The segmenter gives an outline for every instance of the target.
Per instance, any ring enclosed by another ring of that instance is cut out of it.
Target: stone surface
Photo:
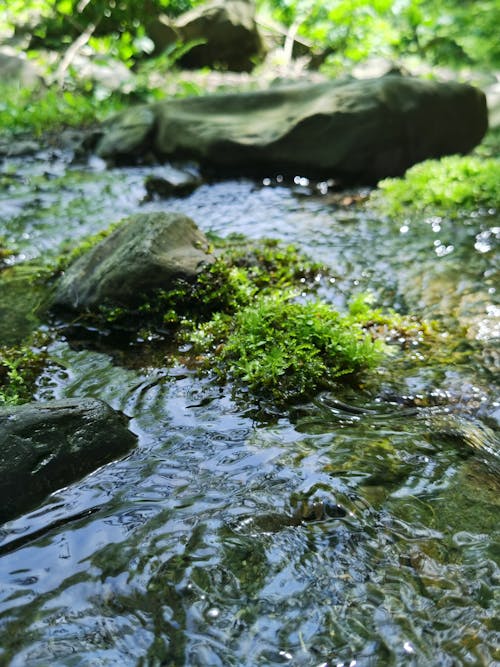
[[[159,16],[151,15],[146,20],[145,26],[147,34],[154,44],[154,54],[156,55],[163,52],[165,49],[173,47],[176,43],[181,41],[181,37],[175,26],[174,21],[164,14]]]
[[[255,20],[255,7],[253,2],[246,0],[215,0],[201,5],[181,15],[175,22],[175,28],[185,43],[195,40],[202,40],[206,42],[193,47],[179,60],[184,67],[198,68],[218,65],[234,71],[252,71],[254,64],[254,60],[262,51],[262,44]]]
[[[6,50],[0,51],[0,81],[5,82],[19,83],[22,87],[36,87],[42,83],[42,77],[40,72],[35,65],[26,59],[26,58]]]
[[[146,154],[152,141],[152,134],[155,124],[155,114],[153,110],[145,106],[139,106],[130,108],[120,116],[120,122],[116,125],[110,124],[106,133],[99,141],[97,151],[100,156],[104,158],[126,156],[138,156]]]
[[[161,158],[189,158],[198,160],[204,165],[233,174],[255,172],[343,178],[347,180],[375,181],[388,176],[401,175],[410,166],[420,161],[449,154],[469,152],[482,139],[488,124],[485,95],[479,89],[463,84],[428,81],[395,75],[361,81],[352,79],[307,85],[301,84],[248,93],[217,95],[163,101],[117,117],[104,127],[104,135],[97,146],[98,155],[107,159],[134,158],[151,149]],[[145,116],[140,128],[131,122],[131,113]],[[132,124],[136,133],[134,138],[128,129]]]
[[[11,138],[7,139],[0,139],[0,156],[15,157],[19,157],[33,154],[40,150],[41,146],[38,142],[31,139],[22,139],[14,140]]]
[[[42,403],[33,403],[12,407],[0,407],[0,524],[35,506],[48,494],[75,481],[106,463],[125,454],[136,443],[136,437],[127,428],[126,419],[100,400],[80,398]]]
[[[156,288],[169,289],[175,279],[181,278],[192,282],[205,264],[213,262],[213,257],[208,254],[209,243],[204,235],[190,218],[178,213],[159,212],[134,215],[122,222],[113,233],[76,260],[59,280],[53,299],[53,305],[76,310],[92,310],[104,304],[131,306],[138,303],[142,297]]]
[[[147,176],[144,183],[147,195],[145,200],[149,201],[155,199],[167,198],[172,196],[183,197],[190,194],[202,184],[202,180],[199,174],[191,171],[176,168],[170,165],[166,165],[159,170],[156,170],[154,174]]]

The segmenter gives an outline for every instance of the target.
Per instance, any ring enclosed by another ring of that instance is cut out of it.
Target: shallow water
[[[170,665],[174,666],[335,665],[491,665],[500,660],[499,464],[496,325],[495,317],[498,258],[494,244],[500,220],[489,212],[457,222],[432,220],[387,222],[358,208],[339,207],[333,197],[312,194],[303,186],[263,185],[244,180],[204,185],[186,199],[142,203],[144,177],[159,168],[139,168],[104,171],[100,163],[68,169],[63,155],[42,155],[39,160],[4,163],[12,186],[0,193],[0,231],[27,259],[49,254],[133,211],[173,209],[189,213],[204,231],[276,237],[296,244],[331,268],[335,280],[322,285],[321,294],[340,307],[353,292],[371,289],[380,304],[438,319],[455,343],[461,354],[430,364],[415,361],[419,351],[395,359],[360,391],[338,389],[272,418],[233,400],[229,391],[183,367],[146,367],[131,354],[123,366],[108,354],[55,340],[50,356],[59,364],[43,376],[37,393],[40,399],[76,396],[97,396],[131,417],[130,427],[139,437],[137,448],[128,456],[53,494],[42,506],[0,528],[0,664],[16,666]],[[2,335],[37,326],[33,318],[8,320],[15,304],[2,308]]]

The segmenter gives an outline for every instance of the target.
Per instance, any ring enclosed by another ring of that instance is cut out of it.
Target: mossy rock
[[[138,214],[126,219],[108,236],[91,248],[70,265],[57,283],[52,301],[53,305],[77,311],[96,310],[107,304],[129,307],[136,305],[155,289],[169,289],[178,278],[192,283],[204,266],[215,260],[209,253],[210,243],[191,219],[181,214],[159,212],[147,214]]]

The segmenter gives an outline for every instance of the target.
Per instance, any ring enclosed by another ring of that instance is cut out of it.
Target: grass
[[[29,133],[35,136],[40,136],[45,133],[58,131],[68,127],[83,127],[91,125],[116,112],[120,111],[126,104],[120,95],[111,95],[103,100],[97,100],[90,91],[62,91],[56,88],[41,88],[33,90],[5,84],[0,84],[0,126],[3,134],[12,134]]]
[[[436,160],[429,160],[414,166],[408,170],[403,178],[394,178],[382,180],[378,185],[378,189],[372,197],[371,204],[386,214],[394,217],[409,212],[420,214],[445,215],[456,218],[461,212],[471,212],[483,208],[498,208],[500,204],[500,191],[498,185],[500,181],[500,160],[492,158],[483,158],[476,156],[451,156]]]

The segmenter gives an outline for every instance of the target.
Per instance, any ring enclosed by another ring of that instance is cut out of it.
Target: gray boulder
[[[255,7],[253,2],[246,0],[229,0],[225,2],[215,0],[201,5],[181,15],[175,22],[175,28],[183,41],[204,40],[205,43],[194,46],[179,60],[182,66],[192,68],[208,67],[219,65],[233,71],[252,71],[255,59],[262,51],[262,44],[255,20]]]
[[[176,44],[184,44],[188,46],[193,42],[199,42],[180,57],[180,63],[184,68],[219,67],[234,71],[252,71],[254,64],[254,60],[263,53],[263,43],[255,19],[255,3],[251,0],[212,0],[187,11],[175,19],[164,14],[156,15],[154,9],[150,7],[149,14],[145,20],[146,33],[154,44],[154,53],[158,54],[166,50],[173,50]]]
[[[24,57],[7,50],[2,50],[0,53],[0,79],[3,83],[8,82],[16,83],[24,87],[33,88],[42,84],[43,80],[40,70],[31,62]]]
[[[84,476],[105,463],[124,455],[136,442],[136,437],[127,428],[126,419],[100,400],[80,398],[41,403],[33,403],[12,407],[0,407],[0,524],[35,506],[48,494]]]
[[[361,81],[352,79],[308,85],[300,84],[247,93],[178,99],[160,102],[145,108],[152,112],[148,118],[144,112],[142,125],[134,124],[134,142],[130,140],[129,131],[132,116],[137,117],[137,110],[128,111],[109,122],[97,147],[98,154],[105,159],[121,160],[153,150],[161,158],[193,158],[208,166],[236,173],[248,172],[298,174],[307,176],[332,177],[354,180],[376,181],[384,177],[400,175],[413,164],[426,159],[467,152],[480,142],[488,126],[486,99],[481,90],[465,84],[419,80],[396,75]]]
[[[158,212],[134,215],[122,222],[117,229],[74,262],[58,282],[53,299],[53,305],[76,310],[93,310],[106,303],[125,306],[135,306],[142,297],[156,288],[169,289],[175,279],[194,280],[205,264],[213,262],[213,257],[208,254],[209,242],[190,218],[178,213]]]

